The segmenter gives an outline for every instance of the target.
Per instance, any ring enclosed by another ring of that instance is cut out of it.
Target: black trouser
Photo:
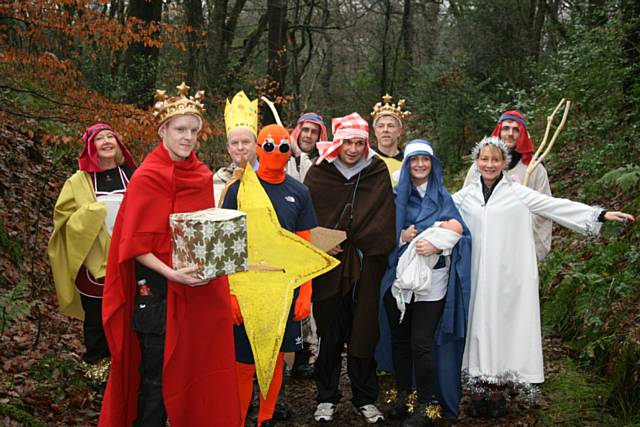
[[[140,295],[140,288],[136,300],[136,306],[133,313],[132,326],[137,335],[141,349],[140,374],[140,383],[138,391],[138,415],[134,423],[134,427],[165,427],[167,419],[167,415],[162,394],[162,383],[163,361],[166,327],[166,280],[157,273],[137,263],[136,268],[136,276],[138,280],[144,279],[151,288],[151,295]]]
[[[85,315],[83,325],[84,341],[86,349],[83,360],[90,364],[94,364],[106,357],[110,357],[110,353],[106,339],[102,322],[102,298],[95,298],[86,296],[81,294],[81,302]]]
[[[355,304],[352,300],[351,292],[342,299],[342,306],[330,332],[325,335],[319,335],[319,354],[314,366],[315,370],[315,380],[318,391],[317,403],[328,402],[336,404],[340,399],[339,385],[343,347],[349,340]],[[353,396],[352,401],[354,405],[358,407],[368,404],[374,404],[378,396],[378,386],[376,372],[376,363],[374,358],[360,358],[347,354],[347,372],[350,380]]]
[[[400,315],[396,302],[389,289],[384,296],[384,303],[390,326],[392,342],[392,356],[395,372],[396,386],[399,391],[411,391],[414,368],[419,403],[427,403],[434,396],[435,371],[432,354],[432,350],[434,335],[442,313],[445,299],[437,301],[429,301],[413,302],[405,305],[405,314],[401,324],[399,323]]]
[[[166,424],[167,416],[162,394],[162,374],[165,334],[143,333],[137,333],[141,351],[140,376],[140,383],[138,391],[138,415],[134,424],[137,427],[164,427]]]

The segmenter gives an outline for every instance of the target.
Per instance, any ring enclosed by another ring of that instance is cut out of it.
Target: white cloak
[[[536,253],[539,262],[547,256],[551,249],[552,235],[552,222],[534,214],[533,228]],[[552,196],[551,192],[547,172],[544,165],[540,164],[534,170],[530,176],[526,186],[540,193]],[[522,183],[526,174],[527,166],[520,160],[514,167],[506,173],[515,182]],[[479,180],[480,174],[474,161],[466,176],[464,183],[465,187]]]
[[[294,156],[292,155],[286,165],[285,170],[286,174],[291,176],[300,182],[304,182],[307,173],[313,164],[313,161],[310,159],[308,154],[304,152],[300,152],[299,163],[298,165]]]
[[[509,177],[502,177],[485,206],[480,180],[454,194],[453,199],[472,235],[471,287],[468,328],[463,364],[472,376],[499,376],[509,371],[517,373],[521,382],[539,383],[544,381],[537,266],[532,223],[534,213],[575,231],[588,235],[598,234],[601,224],[596,220],[602,209],[564,199],[555,198],[539,193],[512,181]]]

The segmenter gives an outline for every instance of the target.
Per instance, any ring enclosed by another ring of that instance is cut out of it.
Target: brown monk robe
[[[313,280],[313,311],[320,340],[319,355],[315,365],[315,376],[318,389],[316,420],[331,420],[331,415],[322,419],[322,405],[331,405],[331,414],[340,398],[339,381],[341,358],[344,342],[348,342],[348,353],[347,362],[354,404],[362,412],[376,401],[378,394],[375,360],[373,356],[379,334],[378,323],[379,285],[386,268],[388,255],[395,246],[395,212],[393,194],[386,165],[376,157],[372,157],[366,167],[348,179],[337,169],[334,163],[323,162],[310,168],[305,180],[311,194],[319,225],[323,227],[345,230],[348,238],[339,245],[344,251],[334,256],[341,261],[340,266]]]

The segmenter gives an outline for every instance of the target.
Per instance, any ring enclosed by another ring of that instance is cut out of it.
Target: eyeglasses
[[[290,150],[290,145],[287,138],[284,138],[280,140],[279,144],[275,145],[275,140],[271,137],[267,137],[262,144],[261,148],[267,153],[273,152],[277,147],[281,153],[284,154],[288,153]]]

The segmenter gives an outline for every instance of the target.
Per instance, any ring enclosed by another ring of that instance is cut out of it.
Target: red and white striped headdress
[[[318,141],[317,146],[319,153],[319,158],[315,164],[320,164],[324,158],[331,163],[337,158],[339,148],[345,139],[361,138],[365,140],[366,149],[364,154],[365,158],[369,158],[369,128],[368,123],[356,112],[346,116],[332,119],[332,125],[333,141]]]

